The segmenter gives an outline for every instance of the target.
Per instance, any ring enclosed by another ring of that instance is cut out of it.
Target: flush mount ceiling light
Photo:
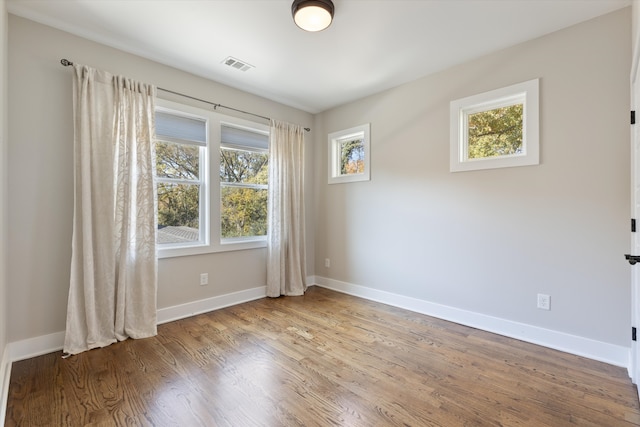
[[[334,13],[334,6],[332,0],[294,0],[292,6],[292,13],[294,21],[298,27],[306,31],[314,32],[323,30],[331,24]]]

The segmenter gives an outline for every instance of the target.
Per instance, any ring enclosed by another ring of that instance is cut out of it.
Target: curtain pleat
[[[73,89],[74,105],[74,210],[71,270],[64,352],[72,355],[93,348],[103,347],[119,340],[148,337],[156,334],[156,296],[157,288],[156,229],[155,152],[153,143],[154,133],[155,87],[81,65],[75,64]]]
[[[304,130],[300,126],[272,120],[270,132],[269,155],[268,217],[267,258],[267,296],[276,297],[283,295],[294,296],[303,295],[306,289],[306,265],[304,203]]]

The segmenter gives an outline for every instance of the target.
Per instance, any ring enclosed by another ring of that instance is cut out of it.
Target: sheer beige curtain
[[[268,218],[267,275],[267,295],[270,297],[303,295],[306,289],[306,261],[305,238],[304,203],[304,130],[299,126],[272,120],[270,132],[269,155]]]
[[[129,338],[142,338],[156,335],[156,298],[157,282],[155,192],[154,111],[156,87],[81,65],[75,64],[74,68],[73,87],[74,107],[74,184],[75,190],[71,270],[64,353],[76,354],[89,349],[101,347]]]

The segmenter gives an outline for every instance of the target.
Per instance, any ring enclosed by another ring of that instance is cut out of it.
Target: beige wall
[[[473,61],[374,96],[319,114],[316,118],[316,158],[321,159],[316,168],[316,275],[320,276],[622,346],[629,346],[630,310],[630,269],[623,257],[629,246],[629,87],[631,14],[628,8]],[[540,77],[540,128],[541,162],[540,166],[455,173],[449,173],[449,101]],[[327,133],[371,122],[371,182],[327,185]],[[536,309],[536,293],[551,294],[551,312]],[[331,268],[324,268],[324,258],[331,258]]]
[[[71,71],[58,62],[64,58],[158,85],[165,88],[304,126],[311,126],[313,118],[310,114],[212,82],[142,58],[124,53],[18,17],[9,15],[9,123],[9,144],[8,239],[11,250],[8,257],[9,338],[11,342],[58,332],[64,330],[68,292],[73,192],[72,155],[73,134],[72,122]],[[265,249],[159,260],[158,307],[162,308],[265,285],[266,277]],[[200,272],[209,272],[210,286],[199,287]],[[313,272],[313,235],[309,233],[310,260],[309,273]],[[306,153],[309,173],[313,173],[312,150]],[[310,178],[308,184],[309,206],[313,200],[313,186]],[[314,138],[312,132],[308,137],[310,142]],[[312,220],[307,228],[312,232]]]
[[[6,220],[7,194],[6,190],[7,174],[6,152],[7,140],[7,121],[6,117],[7,111],[6,81],[7,77],[7,17],[6,4],[5,0],[0,0],[0,363],[2,363],[2,358],[7,346],[7,322],[8,318],[6,300],[6,290],[7,284],[6,277],[6,261],[7,251]],[[0,365],[0,372],[3,370]]]
[[[630,11],[626,9],[523,44],[318,115],[309,114],[13,16],[9,16],[9,122],[8,259],[9,342],[63,331],[69,275],[72,204],[71,75],[58,61],[64,57],[164,87],[313,128],[308,138],[307,169],[309,273],[368,287],[628,347],[630,276],[622,255],[629,247],[629,124]],[[449,100],[535,78],[541,78],[541,166],[449,174]],[[265,250],[239,252],[161,260],[158,302],[161,308],[264,285]],[[327,186],[327,133],[371,122],[372,148],[372,181]],[[551,312],[535,309],[536,293],[551,294]],[[208,270],[211,286],[199,287],[197,275]],[[324,258],[331,258],[331,269],[324,268]]]

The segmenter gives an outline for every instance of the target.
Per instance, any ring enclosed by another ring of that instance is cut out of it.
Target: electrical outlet
[[[201,273],[200,276],[200,284],[201,286],[208,285],[208,273]]]
[[[327,258],[325,260],[325,266],[326,268],[330,268],[331,265],[330,260],[331,259]]]
[[[538,294],[537,297],[537,308],[545,310],[550,310],[550,295],[544,294]]]

